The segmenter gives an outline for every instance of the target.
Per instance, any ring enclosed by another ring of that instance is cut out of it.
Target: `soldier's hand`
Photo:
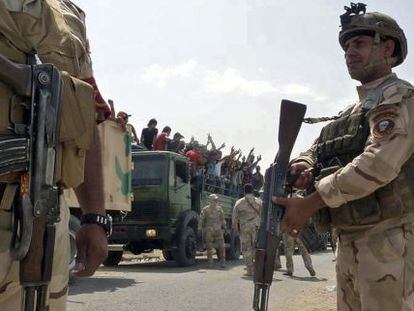
[[[72,273],[76,276],[81,277],[93,275],[96,270],[99,266],[106,258],[108,254],[108,250],[107,237],[103,228],[96,224],[83,224],[77,233],[76,238],[77,251],[75,271]]]
[[[313,170],[307,163],[303,162],[296,162],[298,163],[293,163],[290,167],[289,173],[291,176],[295,176],[296,180],[293,186],[298,189],[306,189],[310,187],[314,181]]]
[[[295,238],[299,236],[303,230],[305,225],[310,217],[319,209],[326,206],[318,192],[314,192],[309,196],[304,198],[296,197],[291,198],[273,197],[272,199],[273,203],[285,206],[286,210],[282,221],[281,228],[281,232],[288,234]]]

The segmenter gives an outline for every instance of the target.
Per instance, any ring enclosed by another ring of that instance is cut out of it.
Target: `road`
[[[130,256],[117,267],[111,268],[101,267],[93,277],[85,279],[76,279],[70,287],[68,302],[68,311],[98,311],[102,310],[133,311],[139,310],[162,311],[246,311],[251,310],[253,287],[252,279],[244,276],[244,267],[241,261],[229,263],[226,269],[208,269],[205,257],[199,259],[196,266],[188,268],[175,267],[174,263],[152,258],[134,260]],[[283,310],[289,311],[294,310],[319,311],[335,310],[335,292],[331,291],[335,283],[335,271],[332,252],[328,251],[312,255],[317,277],[310,277],[301,260],[301,256],[294,256],[295,272],[293,277],[289,277],[282,274],[285,270],[275,273],[270,293],[269,311]]]

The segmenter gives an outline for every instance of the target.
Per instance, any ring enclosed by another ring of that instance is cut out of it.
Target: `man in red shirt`
[[[171,132],[171,128],[169,126],[165,126],[161,133],[158,135],[154,142],[153,150],[158,151],[164,151],[166,150],[168,138]]]

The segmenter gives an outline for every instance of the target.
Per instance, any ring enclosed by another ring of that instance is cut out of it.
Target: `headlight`
[[[146,230],[146,236],[149,237],[156,237],[157,235],[157,230],[155,229],[150,229]]]

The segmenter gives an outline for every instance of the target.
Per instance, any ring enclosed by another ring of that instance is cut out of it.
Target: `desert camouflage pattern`
[[[11,260],[9,247],[11,243],[12,231],[12,219],[10,210],[0,210],[0,310],[20,310],[21,306],[21,300],[22,288],[19,282],[19,262]],[[49,287],[50,311],[65,311],[68,291],[68,269],[70,254],[69,232],[68,227],[70,214],[69,209],[61,195],[61,220],[56,226],[56,235],[53,266],[52,279]]]
[[[0,53],[16,62],[26,63],[26,54],[36,47],[40,57],[45,63],[52,63],[60,69],[68,72],[71,76],[81,78],[90,77],[91,67],[86,36],[83,12],[74,6],[69,0],[0,0],[0,31],[8,34],[0,37]],[[12,228],[11,212],[9,208],[5,208],[0,211],[0,310],[20,310],[22,288],[19,283],[19,263],[11,260],[10,251]],[[66,304],[68,288],[68,269],[70,248],[68,226],[70,214],[67,206],[62,196],[61,203],[61,220],[57,225],[52,277],[49,287],[50,311],[66,311]],[[7,132],[8,99],[11,95],[10,91],[2,84],[0,88],[0,132]],[[0,181],[9,182],[9,178]],[[41,21],[53,21],[53,23]]]
[[[293,257],[296,245],[298,247],[302,257],[304,264],[306,268],[309,272],[314,271],[312,263],[311,256],[300,238],[294,238],[286,234],[283,235],[283,240],[285,248],[286,266],[287,272],[291,274],[294,272]]]
[[[373,224],[351,226],[338,230],[339,240],[337,267],[338,310],[414,310],[414,245],[412,240],[413,214],[413,190],[412,186],[413,174],[414,128],[414,92],[411,86],[396,84],[384,90],[381,99],[367,114],[370,130],[370,134],[363,153],[337,172],[318,181],[315,187],[325,203],[333,210],[351,201],[366,197],[378,189],[388,184],[394,184],[391,196],[382,198],[382,202],[402,207],[401,216],[383,220]],[[353,112],[360,111],[362,101],[370,91],[394,74],[356,88],[360,101],[353,107]],[[304,161],[311,167],[316,164],[315,143],[308,151],[300,155],[296,161]]]
[[[246,194],[244,198],[239,199],[236,203],[232,213],[232,223],[233,229],[240,232],[241,246],[242,248],[243,258],[247,267],[250,269],[253,267],[254,254],[254,250],[256,241],[256,232],[260,222],[260,212],[262,203],[261,200],[255,197],[251,194]],[[239,230],[238,225],[240,228]]]
[[[414,252],[413,225],[412,220],[405,220],[398,224],[388,223],[378,225],[374,230],[370,230],[358,239],[344,235],[340,235],[337,262],[337,307],[339,311],[398,310],[414,310]]]
[[[215,244],[218,245],[218,251],[219,249],[218,257],[222,263],[225,261],[225,253],[224,232],[223,230],[226,226],[223,209],[218,205],[214,204],[210,204],[203,208],[200,215],[199,228],[203,233],[205,238],[207,255],[208,261],[211,263],[213,259],[212,257],[213,251],[213,247]]]

